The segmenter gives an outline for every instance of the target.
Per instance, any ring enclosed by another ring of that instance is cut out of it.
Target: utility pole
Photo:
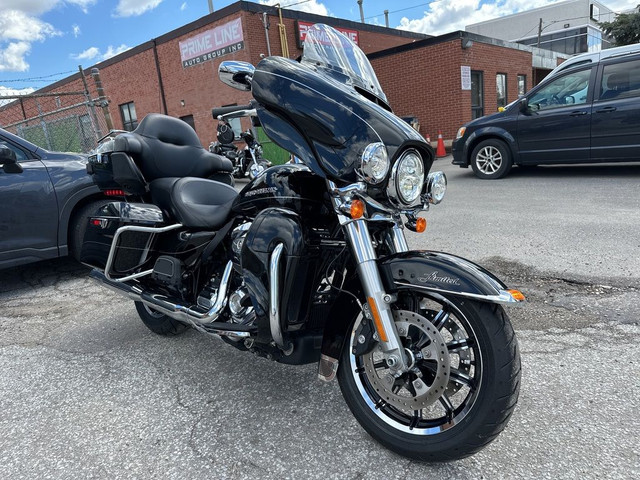
[[[214,0],[208,0],[209,12],[210,14],[214,12],[213,1]]]
[[[385,21],[385,25],[388,29],[389,27],[389,10],[384,10]]]
[[[363,0],[357,0],[357,2],[359,6],[361,21],[361,23],[365,23],[364,20],[363,4]]]
[[[539,20],[538,34],[537,41],[537,46],[539,49],[540,45],[542,29],[542,23],[543,21],[541,17]]]

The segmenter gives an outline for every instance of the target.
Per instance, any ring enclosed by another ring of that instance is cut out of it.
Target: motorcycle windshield
[[[314,173],[338,182],[350,183],[358,181],[358,169],[362,155],[369,144],[383,142],[392,160],[409,146],[425,152],[425,157],[433,158],[425,141],[414,129],[391,112],[379,83],[368,60],[362,51],[345,36],[326,25],[314,25],[305,39],[304,56],[300,62],[276,56],[264,58],[257,66],[252,79],[252,94],[258,103],[257,114],[266,134],[278,145],[302,160]]]
[[[321,70],[338,81],[355,88],[365,95],[372,95],[387,104],[387,99],[379,83],[372,66],[362,50],[343,34],[324,24],[316,24],[308,29],[304,42],[303,52],[301,63],[310,65]]]

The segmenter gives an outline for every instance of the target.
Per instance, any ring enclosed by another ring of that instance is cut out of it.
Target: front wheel
[[[384,359],[380,346],[373,340],[371,322],[361,317],[355,320],[349,339],[345,341],[338,372],[338,378],[343,395],[354,416],[367,432],[383,445],[401,455],[420,461],[448,461],[462,458],[481,450],[504,429],[515,407],[519,393],[520,361],[518,346],[510,321],[501,307],[491,304],[436,295],[418,295],[411,293],[401,298],[394,314],[399,335],[411,368],[399,377],[393,376]]]
[[[501,140],[491,138],[480,142],[473,150],[471,156],[471,165],[475,175],[479,178],[484,179],[498,179],[504,177],[510,170],[512,166],[511,154],[507,145]]]

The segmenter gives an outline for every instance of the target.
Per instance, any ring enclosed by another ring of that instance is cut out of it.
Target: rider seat
[[[151,182],[149,186],[153,202],[165,213],[185,227],[195,229],[218,229],[225,224],[230,214],[233,202],[239,193],[234,188],[219,182],[206,179],[190,177],[178,178],[172,177],[157,179]]]

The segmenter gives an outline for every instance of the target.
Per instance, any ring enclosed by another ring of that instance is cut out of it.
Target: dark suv
[[[513,165],[532,165],[640,161],[640,44],[603,51],[597,54],[585,54],[573,58],[558,67],[540,84],[498,113],[477,119],[461,127],[453,144],[453,163],[465,168],[471,165],[476,176],[485,179],[496,179],[505,176]]]
[[[87,225],[88,217],[107,201],[86,171],[87,157],[79,154],[49,152],[0,128],[0,269],[32,262],[71,254],[78,260],[81,240]]]

